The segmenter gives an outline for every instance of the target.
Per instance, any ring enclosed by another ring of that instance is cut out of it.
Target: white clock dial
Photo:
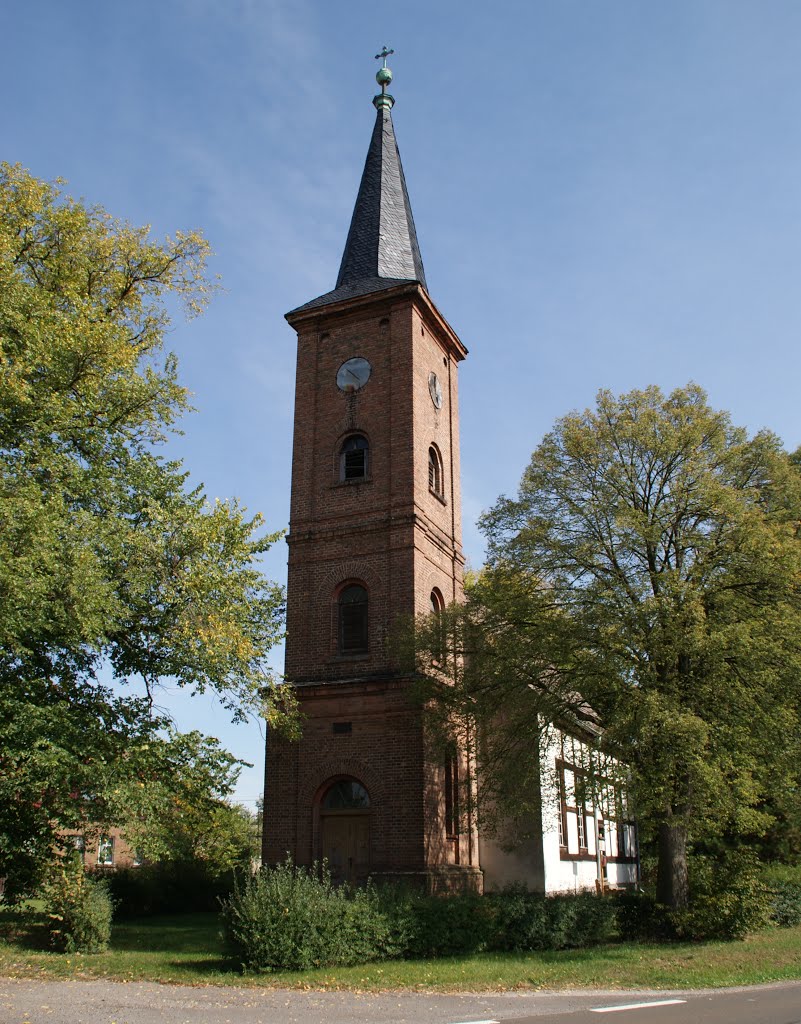
[[[347,393],[357,391],[365,385],[370,377],[372,368],[368,360],[362,357],[354,357],[344,362],[337,371],[336,382],[339,389]]]
[[[443,400],[443,394],[441,384],[436,374],[432,371],[429,375],[428,379],[430,396],[434,406],[438,409],[442,408]]]

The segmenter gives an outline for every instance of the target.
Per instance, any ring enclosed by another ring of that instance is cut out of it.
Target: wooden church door
[[[332,785],[324,795],[320,809],[321,837],[321,858],[326,859],[333,881],[354,884],[364,883],[369,875],[370,861],[369,827],[370,823],[370,801],[366,791],[356,780],[340,780]]]

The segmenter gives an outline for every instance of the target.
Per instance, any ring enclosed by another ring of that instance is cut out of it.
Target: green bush
[[[219,876],[213,874],[205,863],[200,861],[172,861],[113,870],[96,869],[92,877],[103,879],[108,885],[118,919],[154,915],[214,911],[218,909],[220,899],[230,895],[234,886],[234,876],[232,872]]]
[[[489,947],[493,933],[492,908],[484,898],[474,894],[460,894],[429,896],[409,894],[404,905],[396,904],[392,917],[395,933],[403,937],[404,955],[409,958],[422,958],[467,955],[482,951]]]
[[[768,884],[770,907],[770,920],[780,927],[790,927],[801,924],[801,883],[794,881],[779,881]]]
[[[42,891],[51,944],[56,948],[66,952],[96,953],[107,949],[110,939],[113,904],[105,881],[89,878],[85,873],[80,858],[70,856],[53,865],[43,886]]]
[[[690,888],[688,909],[675,912],[657,903],[652,892],[623,892],[616,897],[618,912],[618,932],[621,939],[651,941],[737,939],[764,926],[774,912],[780,916],[783,912],[783,901],[773,887],[766,884],[755,857],[750,850],[728,850],[715,856],[695,853],[690,858]],[[792,915],[792,898],[788,891],[787,914]]]
[[[667,913],[676,937],[682,939],[704,940],[717,939],[738,939],[766,924],[770,915],[770,891],[762,879],[756,858],[750,850],[730,850],[717,857],[695,854],[690,859],[690,904],[686,911]]]
[[[608,895],[602,896],[590,891],[583,891],[571,896],[556,897],[557,902],[561,904],[570,901],[575,917],[575,921],[563,948],[578,948],[605,943],[611,940],[617,934],[617,909],[613,899]]]
[[[613,899],[586,892],[548,896],[530,891],[523,886],[513,885],[486,899],[493,908],[494,932],[488,948],[505,951],[524,951],[578,948],[607,941],[615,934],[617,908]]]
[[[289,859],[283,864],[263,871],[242,883],[222,905],[225,938],[230,952],[246,970],[265,972],[362,963],[391,957],[424,958],[467,955],[486,950],[520,951],[577,948],[610,940],[616,931],[616,900],[586,892],[546,897],[516,886],[487,898],[467,893],[431,896],[398,886],[353,888],[334,886],[327,871],[315,865],[310,869],[295,867]]]
[[[284,864],[265,869],[236,887],[230,897],[222,902],[224,932],[229,952],[248,970],[263,972],[278,970],[300,970],[321,966],[342,966],[401,955],[403,951],[395,938],[390,914],[382,908],[378,890],[371,885],[355,891],[346,886],[334,887],[328,869],[295,867],[288,858]]]
[[[658,905],[652,892],[631,889],[617,893],[614,897],[617,909],[617,929],[619,938],[623,941],[664,941],[673,937],[673,929],[666,915],[666,909]]]

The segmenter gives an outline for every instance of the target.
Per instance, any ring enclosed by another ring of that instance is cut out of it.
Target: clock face
[[[344,362],[337,371],[336,382],[339,389],[346,393],[357,391],[365,385],[371,376],[371,365],[364,357],[354,357]]]
[[[443,394],[441,384],[436,374],[432,371],[429,375],[429,390],[432,402],[437,409],[442,408]]]

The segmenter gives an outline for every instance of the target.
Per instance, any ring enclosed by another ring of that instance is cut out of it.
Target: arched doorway
[[[333,881],[357,884],[365,882],[369,874],[370,862],[369,852],[370,798],[365,788],[355,779],[340,779],[335,781],[324,791],[320,805],[321,858],[327,860]]]

